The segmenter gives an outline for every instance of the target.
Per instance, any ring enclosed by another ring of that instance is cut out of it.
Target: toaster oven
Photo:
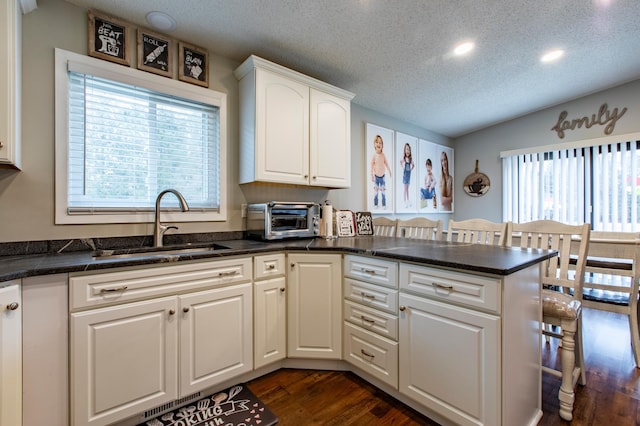
[[[319,204],[310,202],[272,202],[257,204],[249,204],[247,208],[246,221],[247,237],[262,240],[274,240],[290,238],[311,238],[319,235],[319,224],[320,208]]]

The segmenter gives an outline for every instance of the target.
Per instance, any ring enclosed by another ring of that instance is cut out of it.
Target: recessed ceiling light
[[[468,42],[463,42],[459,44],[454,48],[453,53],[458,56],[464,55],[468,53],[473,50],[474,46],[474,43],[470,41],[466,41]]]
[[[174,18],[163,12],[155,11],[151,11],[146,16],[146,20],[150,26],[157,30],[164,31],[171,31],[176,29],[177,25],[176,21]]]
[[[562,57],[564,54],[564,50],[558,49],[556,49],[548,52],[541,56],[540,61],[546,63],[555,61]]]

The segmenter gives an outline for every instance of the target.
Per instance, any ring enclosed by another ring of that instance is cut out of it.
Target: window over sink
[[[226,94],[56,48],[56,224],[152,222],[157,194],[168,187],[182,192],[190,207],[189,213],[179,212],[177,199],[167,196],[162,207],[176,207],[170,219],[178,222],[226,220],[226,177],[224,172],[226,160]]]

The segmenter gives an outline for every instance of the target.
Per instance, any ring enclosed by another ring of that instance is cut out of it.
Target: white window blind
[[[561,149],[547,149],[529,153],[516,152],[511,155],[503,153],[503,219],[508,221],[523,222],[542,219],[550,219],[573,224],[591,222],[593,230],[614,231],[640,231],[638,211],[640,200],[640,142],[633,140],[622,142],[612,142],[608,137],[605,143],[590,145],[576,143]]]
[[[227,94],[62,49],[55,50],[55,224],[138,223],[153,222],[156,196],[164,190],[174,188],[183,194],[190,207],[188,213],[179,210],[175,196],[163,197],[164,220],[175,222],[205,222],[226,220],[226,190]]]
[[[69,71],[68,126],[69,132],[68,171],[68,210],[69,214],[108,213],[116,211],[144,211],[153,209],[157,194],[166,188],[174,188],[181,192],[187,200],[191,209],[218,210],[220,206],[218,179],[220,162],[219,155],[219,111],[218,107],[79,72]],[[178,203],[174,196],[162,201],[164,206]]]

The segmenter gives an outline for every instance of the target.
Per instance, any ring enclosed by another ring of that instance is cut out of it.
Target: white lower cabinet
[[[285,257],[283,253],[272,255],[254,256],[254,275],[255,279],[254,288],[254,368],[259,368],[279,360],[286,358],[286,296]]]
[[[500,391],[499,374],[501,362],[499,346],[500,340],[500,317],[406,294],[400,294],[399,336],[400,350],[400,364],[399,391],[403,393],[430,409],[460,425],[500,425]]]
[[[342,353],[341,325],[342,321],[341,296],[341,281],[342,273],[341,262],[342,256],[337,254],[291,253],[288,256],[288,357],[300,358],[341,359]]]
[[[21,296],[19,280],[0,283],[0,417],[0,425],[7,425],[18,426],[22,424],[22,319]]]
[[[468,426],[521,425],[536,425],[541,418],[540,323],[540,300],[539,265],[533,265],[506,276],[491,275],[431,267],[400,262],[399,275],[399,391],[435,413],[458,425]]]
[[[198,280],[181,283],[188,287],[219,285],[209,289],[136,301],[71,313],[70,320],[71,424],[75,426],[88,425],[107,425],[215,385],[253,369],[253,356],[251,258],[238,260],[163,267],[71,277],[70,286],[80,292],[95,288],[97,282],[117,283],[118,292],[124,293],[138,282],[144,282],[144,288],[152,289],[160,295],[176,286],[174,281],[167,282],[166,276],[183,276],[180,272],[183,268],[198,270]],[[112,298],[113,290],[105,293]],[[228,272],[229,267],[236,272]]]

